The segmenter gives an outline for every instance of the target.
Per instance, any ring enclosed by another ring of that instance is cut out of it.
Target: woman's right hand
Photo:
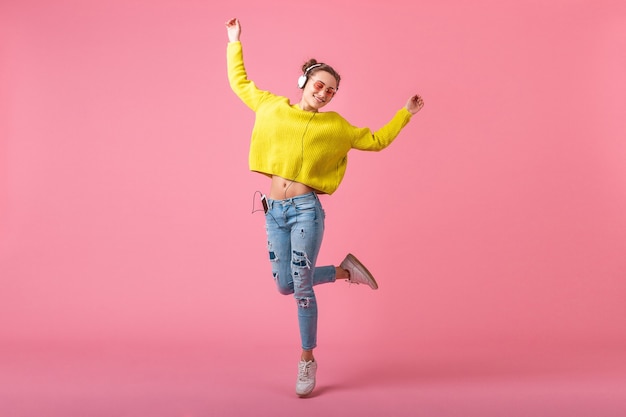
[[[229,42],[234,42],[239,41],[241,30],[241,26],[239,20],[236,18],[232,18],[226,22],[226,25]]]

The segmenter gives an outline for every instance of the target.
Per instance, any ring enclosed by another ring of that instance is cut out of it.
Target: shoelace
[[[309,375],[310,365],[312,364],[312,360],[307,362],[300,362],[299,365],[299,379],[302,380],[306,379]]]

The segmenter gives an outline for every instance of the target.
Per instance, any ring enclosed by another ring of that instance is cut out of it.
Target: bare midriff
[[[281,200],[290,198],[316,191],[314,189],[304,184],[274,175],[272,177],[270,189],[269,198],[275,200]]]

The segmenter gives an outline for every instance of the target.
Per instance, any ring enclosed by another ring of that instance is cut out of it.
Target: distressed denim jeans
[[[325,214],[316,193],[309,193],[284,200],[268,200],[268,210],[266,214],[266,226],[269,256],[272,268],[272,273],[279,292],[285,295],[293,294],[296,300],[302,348],[309,351],[317,346],[317,330],[318,310],[314,289],[315,285],[336,281],[334,266],[315,267],[323,236]]]

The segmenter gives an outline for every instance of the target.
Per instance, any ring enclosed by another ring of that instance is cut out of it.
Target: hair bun
[[[309,68],[313,65],[319,64],[318,63],[318,61],[314,58],[310,58],[302,67],[302,72],[304,73]]]

